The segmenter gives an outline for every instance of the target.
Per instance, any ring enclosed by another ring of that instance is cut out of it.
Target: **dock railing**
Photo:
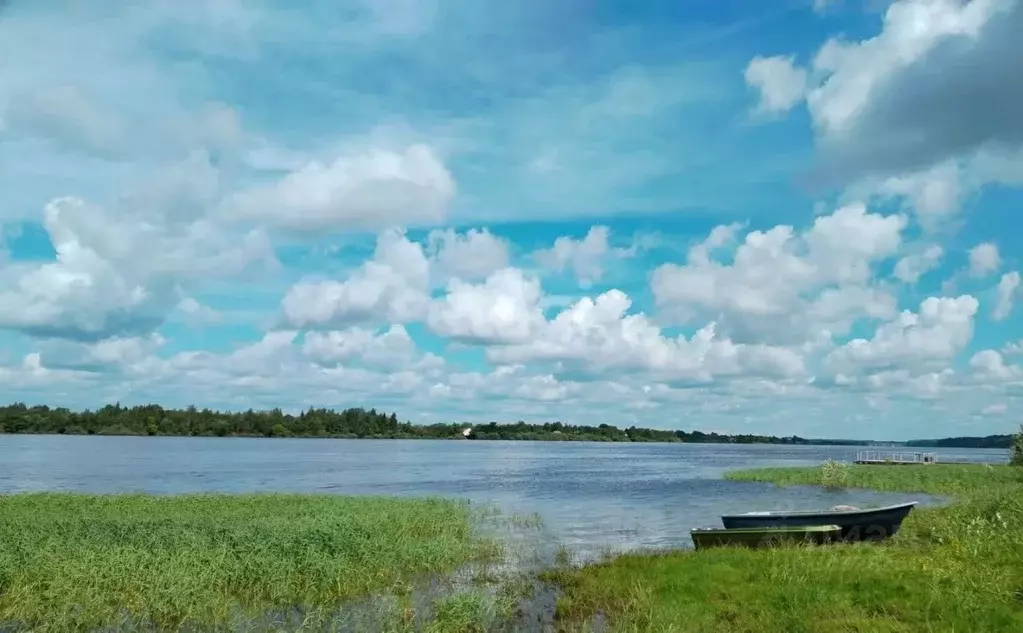
[[[855,463],[860,464],[929,464],[938,462],[937,453],[929,452],[891,451],[867,450],[859,450],[857,453]]]

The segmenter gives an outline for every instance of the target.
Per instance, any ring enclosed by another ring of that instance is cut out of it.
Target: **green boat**
[[[807,525],[805,526],[788,526],[757,528],[696,528],[691,531],[691,537],[696,549],[718,546],[741,546],[755,548],[790,543],[824,544],[840,538],[841,528],[836,525]]]

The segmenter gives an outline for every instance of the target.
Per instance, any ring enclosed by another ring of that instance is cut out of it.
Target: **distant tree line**
[[[170,409],[153,404],[130,407],[113,404],[95,410],[75,411],[61,407],[33,406],[18,403],[0,408],[0,433],[23,434],[277,437],[392,438],[421,439],[463,439],[465,429],[472,429],[467,439],[490,440],[738,443],[808,444],[821,442],[793,436],[784,438],[756,435],[726,435],[711,433],[662,430],[633,427],[623,429],[607,424],[594,426],[565,424],[560,422],[499,424],[493,422],[480,425],[461,423],[418,425],[399,420],[395,413],[380,412],[375,409],[351,408],[340,411],[322,408],[311,408],[296,415],[284,413],[279,409],[227,412],[196,408]]]
[[[981,437],[958,437],[924,440],[913,440],[906,443],[911,446],[924,447],[948,447],[971,448],[992,448],[996,449],[1009,448],[1013,441],[1013,435],[992,435]]]
[[[92,435],[211,436],[260,437],[370,437],[389,438],[440,437],[453,435],[459,428],[455,425],[418,426],[399,421],[394,413],[387,414],[373,409],[351,408],[340,412],[327,409],[309,409],[297,415],[286,414],[279,409],[259,411],[225,412],[191,406],[185,409],[168,409],[154,404],[130,407],[108,405],[96,410],[75,411],[45,406],[28,407],[20,402],[0,409],[0,433],[16,433]]]
[[[809,439],[796,436],[783,437],[749,434],[730,435],[697,431],[661,430],[631,426],[623,429],[607,424],[594,426],[565,424],[561,422],[500,424],[493,422],[477,425],[462,423],[419,425],[399,420],[395,413],[380,412],[375,409],[351,408],[340,411],[322,408],[311,408],[296,415],[288,414],[279,409],[226,412],[191,406],[185,409],[169,409],[153,404],[130,407],[113,404],[95,410],[75,411],[60,407],[33,406],[18,403],[0,408],[0,433],[19,434],[118,435],[253,437],[308,437],[405,439],[464,439],[463,431],[471,429],[467,439],[493,440],[725,443],[740,444],[811,444],[856,445],[862,441],[835,439]],[[967,442],[989,438],[952,438],[948,440],[926,440],[934,446],[973,446]],[[1009,447],[1009,436],[989,436],[1006,438],[1005,443],[994,447]]]
[[[655,442],[720,443],[750,444],[757,443],[788,444],[854,444],[858,442],[843,440],[810,440],[796,436],[784,437],[746,434],[732,435],[694,431],[648,429],[631,426],[624,429],[608,424],[594,426],[565,424],[560,422],[551,422],[540,424],[530,424],[521,421],[513,424],[500,424],[493,422],[472,426],[471,438],[476,439],[563,441]]]

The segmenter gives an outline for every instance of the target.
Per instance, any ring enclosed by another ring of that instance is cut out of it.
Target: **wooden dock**
[[[870,450],[861,450],[857,452],[855,463],[869,465],[916,465],[937,463],[937,453],[929,452],[905,452]]]

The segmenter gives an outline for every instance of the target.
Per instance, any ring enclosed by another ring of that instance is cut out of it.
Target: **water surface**
[[[720,514],[771,509],[818,509],[841,503],[864,506],[912,500],[931,502],[923,495],[853,491],[830,492],[814,488],[778,488],[770,484],[731,482],[720,479],[726,470],[753,467],[815,465],[828,458],[851,460],[856,447],[693,444],[647,444],[556,442],[105,437],[89,436],[0,436],[0,492],[52,490],[105,493],[120,492],[174,493],[197,492],[289,492],[460,497],[498,505],[507,512],[540,514],[547,534],[585,558],[612,549],[690,546],[689,529],[699,526],[720,525]],[[939,449],[939,457],[982,462],[1006,462],[1006,450]]]

